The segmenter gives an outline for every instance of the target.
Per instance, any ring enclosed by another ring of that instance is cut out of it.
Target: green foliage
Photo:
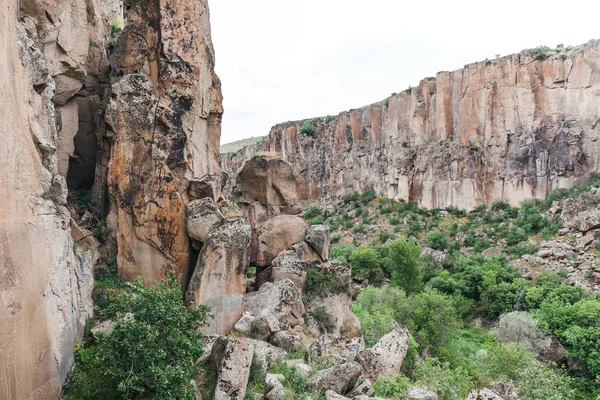
[[[384,289],[377,289],[373,287],[366,287],[358,296],[352,307],[353,313],[360,319],[366,346],[369,347],[375,344],[380,338],[394,328],[394,322],[398,317],[396,314],[397,308],[406,303],[406,295],[402,290],[391,287]]]
[[[284,387],[292,391],[296,396],[308,393],[307,378],[296,370],[293,366],[290,366],[285,363],[280,361],[275,364],[269,373],[276,374],[280,374],[284,376],[284,379],[282,383]]]
[[[340,235],[336,234],[335,234],[333,235],[332,235],[330,240],[331,244],[335,244],[339,242],[341,239]]]
[[[107,241],[111,234],[111,229],[109,228],[106,220],[102,220],[98,222],[94,228],[92,228],[92,233],[103,243]]]
[[[389,255],[388,255],[391,271],[391,284],[404,290],[409,294],[419,291],[422,287],[422,280],[419,267],[420,263],[419,257],[420,253],[420,249],[418,245],[401,237],[399,237],[389,245]]]
[[[335,116],[327,115],[327,116],[323,118],[324,123],[328,124],[332,122],[337,120],[337,117]]]
[[[363,233],[364,231],[363,224],[356,224],[352,229],[352,233],[356,234],[359,233]]]
[[[311,225],[320,225],[324,223],[325,221],[324,216],[323,218],[322,214],[311,219],[310,224]]]
[[[401,374],[397,374],[390,377],[384,377],[379,379],[375,382],[373,386],[375,390],[375,396],[392,399],[403,399],[406,392],[414,386],[407,377]]]
[[[350,193],[348,194],[347,194],[342,197],[344,202],[347,203],[349,203],[357,201],[359,197],[358,193]]]
[[[376,195],[375,191],[373,189],[369,188],[366,188],[361,195],[361,202],[364,204],[366,204],[375,199]]]
[[[314,120],[310,120],[308,121],[307,121],[301,126],[300,131],[301,134],[314,138],[316,134],[316,121]]]
[[[536,60],[545,60],[548,56],[550,51],[551,51],[550,47],[543,45],[544,46],[540,46],[535,49],[535,56],[534,56]]]
[[[75,205],[79,212],[84,212],[90,210],[92,202],[91,199],[90,191],[82,189],[70,192],[68,197],[70,203]]]
[[[395,237],[394,236],[392,233],[385,231],[386,232],[381,232],[379,235],[379,242],[383,244],[387,242],[389,240]]]
[[[323,270],[316,266],[310,265],[307,269],[307,277],[303,293],[303,297],[305,304],[309,304],[312,300],[321,295],[328,294],[337,294],[339,293],[348,292],[349,288],[345,282],[334,275],[323,271]]]
[[[418,367],[414,374],[414,379],[418,386],[434,391],[438,394],[440,400],[446,400],[463,399],[467,397],[472,386],[468,372],[460,367],[452,369],[448,363],[442,362],[435,358],[431,357],[426,359],[424,363]]]
[[[356,248],[353,244],[345,243],[332,248],[330,252],[330,257],[332,261],[339,262],[347,263],[349,259],[351,254]]]
[[[427,245],[431,248],[437,250],[442,250],[440,251],[446,250],[449,246],[449,242],[447,237],[445,233],[441,231],[435,230],[427,233]]]
[[[540,208],[531,200],[527,200],[522,202],[519,212],[519,217],[515,220],[515,224],[522,229],[528,234],[533,235],[539,233],[544,229],[548,229],[551,233],[555,234],[561,226],[552,222],[546,218],[542,217]]]
[[[78,399],[140,399],[144,398],[167,399],[192,399],[195,391],[189,382],[198,372],[195,362],[202,353],[202,342],[198,330],[205,322],[208,316],[208,309],[202,305],[198,310],[191,310],[185,307],[181,299],[181,287],[173,275],[157,284],[155,289],[145,289],[141,278],[136,278],[129,289],[116,295],[99,314],[104,319],[112,319],[115,323],[114,331],[109,335],[101,335],[96,344],[87,348],[78,347],[76,353],[76,367],[67,389],[67,398]]]
[[[374,248],[370,247],[361,246],[353,250],[348,259],[350,265],[354,274],[361,272],[368,274],[371,270],[380,267],[380,261],[378,252]]]
[[[120,21],[116,18],[112,20],[111,25],[111,34],[108,43],[110,47],[114,47],[116,45],[118,36],[122,29],[120,23]]]
[[[321,215],[322,214],[322,210],[319,207],[315,206],[310,206],[304,213],[304,218],[309,220]]]

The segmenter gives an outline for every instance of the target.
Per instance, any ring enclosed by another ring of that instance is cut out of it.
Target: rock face
[[[77,0],[29,1],[0,0],[0,114],[4,123],[0,156],[0,186],[3,192],[0,198],[0,305],[0,399],[58,399],[63,382],[74,361],[73,348],[84,332],[86,319],[93,312],[91,303],[93,247],[83,244],[82,252],[74,253],[72,233],[80,232],[65,207],[67,190],[66,175],[59,170],[60,138],[71,130],[69,122],[78,121],[77,102],[70,97],[81,88],[88,74],[86,63],[97,72],[101,67],[91,54],[92,38],[102,36],[103,26],[96,18],[94,2],[86,9],[86,2]],[[15,9],[21,3],[22,10]]]
[[[410,334],[406,328],[396,327],[390,332],[382,337],[372,348],[361,351],[357,357],[357,361],[361,364],[366,376],[375,381],[381,377],[390,376],[399,373],[401,367],[407,352]]]
[[[220,227],[208,235],[200,252],[186,295],[186,306],[194,308],[201,304],[210,306],[214,318],[209,321],[209,326],[201,328],[204,333],[212,333],[227,334],[233,329],[236,322],[242,317],[244,310],[244,295],[246,291],[246,274],[250,255],[249,251],[251,238],[250,226],[244,218],[236,218],[227,221]]]
[[[216,373],[216,383],[213,400],[243,400],[245,396],[249,375],[254,353],[254,345],[250,342],[233,339],[225,337],[220,337],[215,344],[212,351],[212,358]]]
[[[391,96],[387,100],[358,109],[340,113],[335,119],[315,119],[315,137],[301,133],[301,127],[306,121],[289,122],[274,126],[268,136],[258,146],[240,151],[233,157],[223,153],[222,166],[225,171],[236,171],[255,151],[268,152],[291,163],[296,171],[304,171],[296,177],[299,197],[303,201],[327,200],[331,195],[362,191],[371,187],[380,195],[396,199],[413,200],[428,208],[452,205],[469,209],[480,203],[490,204],[495,200],[505,200],[515,204],[526,198],[544,198],[547,191],[579,182],[591,172],[600,170],[600,158],[595,143],[600,135],[600,106],[595,96],[600,87],[600,41],[594,41],[564,59],[555,56],[536,61],[534,49],[498,59],[471,64],[452,72],[439,72],[436,77],[425,79],[416,87]]]
[[[128,280],[140,274],[148,284],[162,278],[171,270],[181,277],[189,261],[190,250],[186,227],[186,193],[189,180],[210,173],[220,174],[218,163],[218,149],[222,108],[219,78],[214,74],[214,56],[212,48],[207,0],[191,1],[162,0],[152,1],[133,0],[127,4],[127,24],[119,39],[110,62],[115,79],[112,86],[112,94],[106,117],[113,146],[108,172],[111,213],[109,220],[117,239],[119,275]]]

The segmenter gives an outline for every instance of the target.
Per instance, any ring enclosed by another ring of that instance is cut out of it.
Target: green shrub
[[[331,244],[335,244],[339,242],[341,239],[340,235],[336,234],[332,235],[330,240],[331,242]]]
[[[107,241],[111,234],[111,229],[109,228],[106,220],[101,220],[91,230],[93,234],[97,238],[103,243]]]
[[[343,200],[345,203],[349,203],[357,201],[359,196],[358,193],[350,193],[343,196]]]
[[[193,399],[194,389],[189,383],[197,374],[198,370],[195,362],[202,353],[202,340],[197,330],[204,325],[208,316],[208,309],[201,305],[198,310],[191,310],[185,307],[181,299],[181,287],[172,274],[170,277],[157,284],[154,289],[145,289],[141,278],[136,278],[128,290],[116,295],[101,313],[101,318],[112,319],[116,324],[114,330],[110,335],[101,335],[94,346],[86,348],[79,346],[76,350],[76,366],[67,388],[67,398],[78,399],[140,399],[144,398],[167,399]]]
[[[399,237],[389,245],[389,252],[388,257],[391,269],[391,284],[404,290],[409,294],[419,291],[422,287],[422,278],[420,272],[420,249],[418,245],[401,237]]]
[[[348,260],[354,274],[361,272],[368,274],[371,270],[380,267],[380,260],[378,252],[374,248],[370,247],[361,246],[352,251]]]
[[[401,374],[397,374],[389,377],[383,377],[379,379],[375,382],[373,386],[375,390],[375,394],[377,397],[381,397],[393,399],[403,399],[407,391],[414,386],[407,377]]]
[[[424,363],[417,368],[414,374],[414,379],[416,382],[416,386],[425,388],[434,391],[438,394],[440,400],[447,400],[464,399],[467,397],[472,386],[468,372],[460,367],[452,369],[448,363],[442,362],[435,358],[431,357],[426,359]]]
[[[310,224],[311,225],[320,225],[324,223],[325,221],[324,216],[323,218],[322,214],[311,219]]]
[[[352,233],[356,234],[365,232],[364,231],[363,226],[363,224],[356,224],[352,229]]]
[[[313,265],[307,267],[307,276],[303,294],[304,303],[308,305],[313,299],[319,296],[327,294],[337,294],[349,291],[348,285],[341,279],[329,273],[325,272],[317,266],[311,266]]]
[[[396,225],[400,225],[401,221],[400,219],[396,217],[392,217],[390,220],[390,224],[396,226]]]
[[[330,252],[330,257],[332,261],[336,262],[340,262],[347,263],[350,256],[356,247],[350,243],[345,243],[347,244],[342,244],[332,248]]]
[[[315,206],[310,206],[304,213],[304,218],[307,219],[312,219],[322,214],[322,210],[319,207]]]
[[[378,289],[370,286],[366,288],[358,295],[356,300],[352,306],[353,313],[359,318],[363,332],[366,346],[370,347],[376,343],[380,338],[394,328],[394,322],[397,316],[395,315],[399,306],[406,303],[406,295],[402,290],[391,287],[384,289]]]
[[[372,189],[369,188],[365,189],[361,195],[361,202],[364,204],[366,204],[375,199],[376,195],[375,191]]]
[[[551,51],[550,47],[543,45],[544,46],[540,46],[535,49],[535,56],[534,56],[536,60],[544,60],[549,56],[549,52]]]
[[[300,133],[307,136],[312,137],[314,138],[316,133],[316,121],[314,120],[309,120],[304,123],[300,129]]]
[[[306,376],[303,375],[297,371],[297,369],[292,366],[290,366],[284,362],[280,361],[281,362],[277,362],[269,372],[273,374],[280,374],[284,376],[284,378],[282,382],[283,386],[292,391],[296,396],[304,394],[308,392],[307,380]]]
[[[82,189],[70,192],[68,197],[70,203],[75,205],[77,209],[81,212],[87,211],[91,208],[91,204],[92,204],[90,191]]]
[[[449,245],[448,239],[445,233],[441,231],[431,231],[427,233],[427,245],[431,248],[436,250],[440,250],[442,251],[447,249]]]
[[[385,231],[387,232],[381,232],[379,235],[379,242],[383,244],[387,242],[389,240],[395,237],[394,236],[394,235],[389,232]]]

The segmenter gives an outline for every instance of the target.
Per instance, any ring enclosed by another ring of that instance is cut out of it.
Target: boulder
[[[492,247],[483,251],[482,254],[484,257],[488,257],[494,255],[500,255],[501,253],[501,249],[497,247]]]
[[[365,376],[376,381],[379,378],[393,375],[399,373],[402,364],[407,352],[410,335],[409,331],[405,328],[397,326],[391,331],[382,337],[372,348],[361,351],[356,358],[365,371]]]
[[[367,396],[369,397],[374,395],[375,391],[371,382],[367,379],[366,379],[349,393],[348,392],[348,397],[353,398],[357,397],[358,396]]]
[[[438,395],[434,392],[423,389],[417,388],[411,388],[405,395],[404,400],[438,400]]]
[[[328,390],[332,390],[337,393],[344,394],[352,390],[362,372],[361,365],[353,361],[352,361],[323,370],[317,372],[309,378],[307,382],[310,389],[314,391],[326,392]]]
[[[272,266],[269,266],[259,271],[260,266],[257,269],[258,272],[255,279],[255,290],[259,290],[261,286],[268,282],[272,282],[272,270],[273,272]]]
[[[519,400],[519,397],[513,384],[509,381],[502,381],[492,385],[489,389],[504,400]]]
[[[280,159],[269,158],[264,156],[255,156],[244,165],[237,178],[237,185],[236,190],[239,194],[241,199],[251,203],[258,202],[265,206],[295,206],[298,202],[295,176],[291,167],[288,163]]]
[[[476,390],[472,390],[469,394],[467,400],[505,400],[499,396],[491,390],[487,388],[482,388],[484,389]]]
[[[587,232],[593,229],[600,228],[600,210],[596,209],[592,210],[583,212],[578,215],[576,219],[576,225],[577,229],[581,232]]]
[[[224,185],[225,175],[211,173],[199,178],[190,179],[188,190],[189,199],[193,201],[197,199],[209,198],[217,202],[221,196],[221,190]]]
[[[265,321],[269,332],[273,333],[282,330],[287,330],[297,325],[301,325],[303,321],[304,306],[299,291],[291,280],[285,278],[285,280],[274,282],[267,282],[257,291],[246,294],[245,305],[245,310],[253,316]],[[255,319],[253,325],[258,324]]]
[[[331,390],[327,390],[325,393],[325,396],[326,400],[350,400],[348,397],[341,395]]]
[[[319,254],[307,243],[304,241],[296,244],[292,246],[292,250],[295,252],[299,259],[308,264],[320,263],[323,261]]]
[[[189,237],[198,242],[202,243],[207,239],[208,235],[219,227],[224,221],[224,219],[217,205],[212,198],[205,198],[191,201],[187,206],[187,228]]]
[[[191,308],[196,308],[201,304],[209,305],[214,318],[209,320],[209,325],[202,328],[202,332],[206,334],[213,333],[228,334],[243,315],[244,307],[244,295],[246,291],[246,275],[249,257],[251,235],[250,227],[244,218],[236,218],[227,221],[221,226],[209,234],[200,252],[195,270],[190,281],[185,297],[186,305]]]
[[[550,362],[557,363],[561,363],[566,361],[566,350],[556,339],[551,336],[547,336],[539,340],[533,341],[533,350],[537,353],[538,357],[545,361]]]
[[[301,337],[297,335],[290,332],[284,331],[277,331],[270,337],[270,341],[273,345],[283,349],[286,351],[292,352],[300,350],[303,346],[303,342]]]
[[[294,251],[288,250],[281,252],[272,262],[270,279],[274,282],[286,279],[290,279],[301,292],[306,280],[307,273],[306,268],[306,264],[298,257]]]
[[[305,238],[305,240],[319,255],[323,261],[329,261],[330,239],[330,232],[329,228],[323,225],[314,225],[309,228]]]
[[[577,250],[584,250],[593,243],[594,239],[594,235],[589,233],[577,239],[576,246],[575,246]]]
[[[442,251],[441,251],[429,248],[423,248],[420,254],[420,257],[425,257],[423,256],[429,255],[433,257],[437,262],[441,264],[445,262],[449,257],[450,256]]]
[[[247,342],[225,337],[220,337],[214,345],[212,353],[213,364],[216,372],[216,383],[213,400],[242,400],[244,399],[254,352],[254,346]]]
[[[109,335],[113,332],[115,327],[115,323],[111,320],[107,320],[100,323],[94,326],[91,330],[93,337],[97,339],[100,335]]]
[[[244,313],[242,317],[238,320],[234,326],[234,329],[238,332],[242,334],[247,336],[251,334],[252,326],[252,324],[255,319],[255,317],[247,313]]]
[[[306,235],[307,225],[303,218],[297,216],[285,215],[280,215],[266,221],[259,226],[257,230],[257,242],[256,260],[254,260],[257,266],[266,266],[270,265],[275,257],[282,251],[291,248],[293,244],[303,241]]]
[[[351,312],[352,303],[352,299],[349,293],[344,292],[331,295],[318,297],[311,302],[309,306],[310,313],[314,316],[318,309],[323,309],[319,313],[324,313],[327,317],[327,321],[321,321],[321,330],[331,334],[337,337],[349,338],[358,337],[362,335],[360,320]],[[326,327],[322,322],[326,322]]]
[[[249,344],[254,347],[254,360],[261,363],[262,372],[266,373],[269,368],[270,368],[278,361],[285,359],[287,355],[286,351],[282,349],[272,345],[264,341],[254,339],[246,338],[242,338],[238,340]]]
[[[286,360],[285,362],[288,366],[292,367],[298,372],[303,375],[307,377],[311,374],[312,370],[311,366],[305,363],[306,362],[302,359],[296,359],[292,360]]]
[[[221,336],[216,334],[212,334],[203,336],[203,353],[197,361],[196,359],[196,364],[200,364],[205,362],[211,359],[213,347],[217,341]]]
[[[575,227],[577,224],[578,215],[583,212],[593,207],[594,203],[594,199],[592,193],[585,193],[575,198],[569,198],[564,201],[560,218],[565,226],[571,228]]]

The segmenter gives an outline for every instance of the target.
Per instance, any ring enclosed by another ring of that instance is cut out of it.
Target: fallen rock
[[[210,335],[205,335],[203,338],[203,353],[200,357],[196,362],[196,364],[201,364],[211,359],[213,347],[217,341],[222,335],[212,334]]]
[[[355,388],[349,393],[348,392],[348,397],[353,398],[353,399],[358,396],[367,396],[369,397],[374,395],[375,391],[373,387],[371,382],[367,379],[360,384],[360,385]]]
[[[341,395],[331,390],[327,390],[325,393],[325,396],[326,400],[350,400],[349,398]]]
[[[91,329],[91,334],[92,332],[93,337],[97,339],[100,335],[104,335],[108,336],[109,335],[113,332],[115,327],[115,323],[111,320],[107,320],[98,324]]]
[[[214,318],[210,319],[208,325],[202,328],[202,332],[206,334],[214,333],[228,334],[243,315],[244,307],[244,295],[246,291],[246,273],[250,255],[250,244],[251,236],[250,227],[244,218],[236,218],[227,221],[216,230],[209,234],[200,252],[197,264],[189,284],[185,297],[186,305],[191,308],[196,309],[201,303],[210,307]]]
[[[589,193],[585,193],[575,198],[570,198],[566,199],[563,203],[562,210],[560,217],[565,227],[575,228],[577,224],[577,218],[579,214],[593,207],[594,201],[593,196]]]
[[[469,394],[467,400],[504,400],[499,396],[491,390],[487,388],[482,388],[484,389],[476,390],[472,390]]]
[[[592,234],[587,234],[577,239],[576,245],[576,249],[579,250],[584,250],[593,243],[594,239],[594,235]]]
[[[253,321],[257,318],[247,313],[243,313],[245,314],[238,320],[234,326],[234,329],[238,332],[244,335],[248,336],[251,334],[252,326]]]
[[[299,350],[303,347],[303,342],[301,337],[292,333],[284,331],[278,331],[271,336],[270,341],[273,345],[283,349],[289,352],[293,352]]]
[[[254,347],[247,342],[225,337],[220,337],[214,345],[212,354],[213,364],[215,367],[217,377],[215,389],[213,397],[214,400],[243,400],[245,396],[248,380],[254,352]]]
[[[593,210],[581,213],[576,217],[577,223],[577,229],[581,232],[587,232],[593,229],[600,228],[600,210],[595,209]]]
[[[304,241],[296,244],[292,246],[292,249],[300,259],[304,262],[308,264],[320,263],[323,261],[320,256],[309,244]]]
[[[282,252],[273,260],[270,273],[270,280],[274,282],[286,279],[290,279],[301,292],[307,279],[306,278],[307,274],[306,268],[306,264],[298,257],[294,251],[287,250]]]
[[[329,295],[322,297],[318,297],[311,302],[309,308],[310,313],[314,316],[319,315],[319,321],[322,332],[329,333],[337,337],[349,338],[358,337],[362,335],[360,320],[351,312],[352,300],[350,294],[346,293],[340,293]],[[325,321],[322,320],[324,317]]]
[[[425,257],[423,256],[429,255],[434,258],[437,262],[441,264],[447,261],[449,257],[449,255],[442,251],[437,250],[430,248],[423,248],[420,254],[420,257]]]
[[[545,361],[556,363],[561,363],[566,361],[566,350],[556,339],[551,336],[547,336],[539,340],[533,342],[533,350],[537,353],[538,357]]]
[[[197,179],[191,179],[189,183],[188,192],[190,200],[209,198],[217,202],[221,196],[221,190],[224,185],[225,175],[219,174],[207,174],[202,177]]]
[[[256,260],[256,266],[268,266],[281,251],[291,248],[293,244],[303,241],[306,235],[307,225],[303,218],[297,216],[287,215],[279,215],[264,222],[258,228]]]
[[[301,325],[304,321],[302,317],[304,310],[304,306],[299,291],[291,280],[285,278],[285,280],[274,282],[267,282],[257,291],[246,294],[245,303],[245,311],[255,317],[260,318],[266,321],[268,329],[271,333],[283,330],[288,330],[297,325]],[[257,324],[256,319],[253,325]]]
[[[497,255],[501,254],[501,249],[497,247],[491,247],[493,248],[489,248],[483,251],[482,254],[484,257],[488,257],[493,255]]]
[[[237,183],[236,192],[240,193],[240,198],[248,202],[258,202],[265,206],[295,206],[298,202],[295,176],[291,167],[288,163],[280,159],[269,158],[264,156],[256,156],[245,163],[237,178]]]
[[[239,341],[245,342],[249,344],[254,347],[254,359],[261,363],[262,370],[263,374],[277,362],[285,359],[287,355],[286,351],[282,349],[272,345],[264,341],[253,339],[247,338],[243,338]]]
[[[329,261],[330,241],[330,232],[329,227],[322,225],[312,225],[308,230],[305,240],[319,255],[323,261]]]
[[[509,381],[503,381],[496,383],[490,387],[490,390],[499,396],[504,400],[519,400],[519,397],[513,384]]]
[[[334,367],[316,372],[313,376],[308,379],[308,385],[311,390],[325,392],[328,390],[332,390],[337,393],[344,394],[351,391],[362,372],[361,365],[353,361],[351,361],[344,364],[334,366]]]
[[[188,235],[195,241],[202,243],[207,239],[208,235],[219,227],[224,221],[224,219],[217,205],[212,198],[205,198],[191,201],[187,206],[187,225]]]
[[[397,326],[391,331],[380,339],[371,349],[367,349],[360,352],[356,359],[365,371],[365,376],[376,381],[380,377],[390,376],[399,373],[403,361],[407,352],[410,335],[409,331],[405,328]]]
[[[404,398],[404,400],[438,400],[438,395],[434,392],[423,389],[418,388],[414,388],[409,390],[406,394]]]

